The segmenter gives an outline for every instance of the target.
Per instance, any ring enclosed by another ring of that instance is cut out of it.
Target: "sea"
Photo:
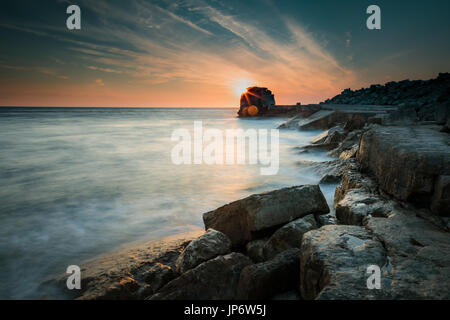
[[[40,290],[41,283],[56,274],[64,273],[68,265],[80,265],[87,260],[137,241],[157,239],[167,236],[203,228],[202,214],[228,203],[253,194],[290,186],[317,183],[321,178],[308,167],[313,163],[334,160],[323,151],[299,152],[299,147],[306,145],[321,131],[279,130],[279,169],[276,175],[261,175],[261,164],[180,164],[174,163],[172,155],[176,142],[172,138],[175,131],[181,128],[193,133],[195,122],[201,121],[203,130],[214,129],[218,132],[224,132],[228,129],[276,129],[286,118],[237,118],[236,109],[192,108],[96,108],[0,107],[0,299],[38,299],[45,298]],[[335,185],[320,186],[331,206]]]

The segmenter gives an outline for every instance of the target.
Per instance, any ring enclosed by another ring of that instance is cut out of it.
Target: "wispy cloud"
[[[66,80],[70,78],[69,77],[64,75],[62,75],[57,71],[49,68],[41,67],[32,67],[22,66],[8,65],[2,64],[1,63],[0,68],[21,71],[28,71],[35,72],[46,75]]]
[[[246,14],[214,6],[199,0],[177,2],[170,7],[164,7],[140,0],[135,0],[126,11],[115,3],[104,1],[80,1],[82,7],[87,7],[101,17],[95,22],[83,21],[83,27],[89,32],[70,33],[53,30],[48,27],[29,27],[9,25],[3,26],[43,37],[48,37],[66,44],[66,49],[72,52],[74,63],[81,65],[86,70],[102,72],[109,77],[120,77],[142,89],[142,95],[156,95],[162,84],[176,83],[181,95],[204,96],[205,89],[217,92],[224,91],[221,97],[229,103],[236,98],[230,94],[229,87],[239,78],[255,79],[255,84],[267,86],[274,90],[280,103],[293,103],[300,99],[304,102],[316,102],[322,98],[335,93],[337,88],[345,86],[354,79],[352,71],[342,66],[323,44],[318,42],[315,35],[305,27],[282,16],[278,17],[286,33],[279,37],[246,19]],[[103,79],[95,79],[97,85],[104,86]]]

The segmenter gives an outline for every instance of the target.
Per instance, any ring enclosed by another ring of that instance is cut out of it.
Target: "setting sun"
[[[255,84],[254,83],[252,80],[241,78],[241,79],[235,80],[232,85],[233,91],[237,96],[240,96],[247,91],[247,88]]]

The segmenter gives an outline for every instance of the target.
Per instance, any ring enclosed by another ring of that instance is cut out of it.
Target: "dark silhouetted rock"
[[[258,114],[263,114],[271,109],[275,108],[275,100],[274,96],[271,91],[266,88],[258,87],[249,87],[246,92],[241,95],[240,103],[240,107],[238,115],[242,117],[248,116],[245,111],[247,107],[248,108],[255,105],[258,109]]]
[[[251,260],[242,254],[234,252],[223,256],[219,256],[211,260],[204,262],[173,280],[166,285],[157,293],[150,297],[150,300],[230,300],[236,298],[238,284],[241,271],[247,266],[252,264]]]
[[[248,242],[246,246],[246,254],[255,262],[262,262],[266,260],[263,253],[263,248],[268,239],[264,238],[265,239],[259,239]]]
[[[444,124],[450,116],[450,73],[440,73],[437,78],[425,81],[421,80],[412,81],[408,80],[397,82],[389,82],[384,85],[373,85],[369,88],[363,88],[355,91],[347,89],[338,95],[321,103],[321,105],[368,105],[374,107],[378,105],[386,106],[384,105],[398,106],[398,110],[394,111],[392,115],[393,120],[408,119],[413,122],[418,121],[434,121]],[[375,123],[384,124],[386,118],[382,116],[378,118],[373,118],[368,122]]]
[[[157,263],[142,274],[142,277],[148,285],[145,290],[144,298],[150,295],[158,290],[170,281],[177,277],[178,275],[170,266],[159,263]]]
[[[241,272],[238,288],[238,299],[250,300],[267,299],[278,293],[285,292],[298,286],[299,272],[299,264],[300,250],[295,247],[281,253],[272,259],[265,262],[247,266]]]
[[[448,174],[443,176],[439,176],[435,184],[433,197],[432,199],[431,210],[435,213],[442,216],[450,216],[450,177]]]

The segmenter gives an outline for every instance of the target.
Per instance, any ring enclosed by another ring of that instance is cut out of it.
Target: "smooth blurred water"
[[[171,161],[171,150],[176,143],[171,141],[172,130],[183,128],[193,131],[194,121],[202,120],[204,128],[230,129],[235,128],[276,128],[284,119],[237,119],[235,109],[77,108],[0,108],[0,298],[39,298],[38,285],[53,273],[64,273],[69,264],[79,265],[85,260],[135,240],[155,238],[203,226],[202,213],[251,194],[288,186],[317,182],[319,178],[298,165],[297,161],[320,161],[331,160],[322,153],[298,154],[294,147],[308,144],[310,139],[319,132],[280,131],[280,170],[276,176],[262,176],[257,165],[174,165]],[[326,189],[326,197],[330,200],[334,189]]]

